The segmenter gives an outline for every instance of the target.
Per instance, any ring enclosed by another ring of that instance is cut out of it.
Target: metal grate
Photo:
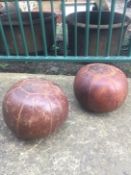
[[[57,25],[57,15],[53,12],[55,12],[55,1],[51,0],[49,2],[51,11],[49,12],[43,11],[44,1],[40,0],[35,1],[38,5],[38,12],[32,12],[30,4],[30,0],[25,0],[27,7],[27,12],[22,12],[18,0],[3,0],[4,6],[4,10],[0,14],[0,60],[16,61],[61,61],[90,62],[94,62],[98,61],[100,62],[127,61],[131,61],[131,33],[127,32],[127,28],[131,22],[131,20],[126,15],[128,0],[124,0],[124,5],[122,10],[122,14],[116,13],[115,8],[118,0],[111,0],[111,9],[105,12],[102,6],[103,1],[99,0],[99,6],[92,11],[90,9],[91,4],[89,0],[85,1],[84,5],[85,10],[80,12],[78,1],[74,0],[72,4],[73,9],[73,13],[66,15],[66,4],[65,0],[61,0],[61,25]],[[8,2],[13,2],[14,6],[13,11],[8,4]],[[126,44],[123,43],[126,39]]]

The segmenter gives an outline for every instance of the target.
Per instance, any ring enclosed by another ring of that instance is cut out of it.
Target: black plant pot
[[[75,53],[75,41],[76,43],[75,36],[75,26],[78,26],[77,27],[77,54],[83,56],[85,55],[85,49],[86,31],[86,12],[78,12],[77,15],[77,24],[75,25],[75,13],[68,15],[66,20],[67,22],[68,30],[69,50],[71,51],[71,55],[74,55]],[[108,41],[109,30],[110,16],[110,12],[106,11],[103,11],[101,14],[100,32],[99,47],[99,55],[103,56],[105,55],[106,45]],[[98,11],[94,11],[90,12],[89,31],[89,38],[87,38],[89,42],[89,50],[88,55],[93,56],[97,55],[96,54],[96,49],[97,45],[96,45],[98,22]],[[118,47],[120,40],[121,33],[122,19],[122,14],[116,13],[115,12],[112,28],[112,39],[111,44],[110,55],[117,55]],[[124,35],[128,25],[129,25],[130,19],[126,16],[125,18],[123,34],[122,38],[124,38]]]
[[[11,32],[11,25],[13,29],[14,30],[15,38],[18,49],[20,55],[25,55],[25,48],[23,40],[22,30],[21,30],[23,27],[23,31],[25,35],[25,42],[27,46],[29,54],[34,54],[35,52],[35,46],[36,44],[36,49],[38,53],[45,54],[44,45],[44,38],[42,32],[42,26],[39,12],[31,12],[33,28],[34,28],[34,35],[35,41],[34,41],[32,32],[31,23],[28,12],[22,12],[21,15],[23,23],[21,26],[18,16],[15,14],[17,13],[11,14],[11,21],[12,21],[10,26],[7,14],[5,14],[1,15],[1,21],[9,49],[11,54],[15,55],[16,53],[16,51],[12,33]],[[48,13],[43,13],[45,24],[45,37],[47,50],[48,52],[50,48],[53,44],[55,39],[56,23],[56,15],[51,13],[46,12]],[[2,34],[0,36],[0,53],[1,53],[5,54],[6,52]],[[54,32],[53,29],[53,18],[54,20]]]

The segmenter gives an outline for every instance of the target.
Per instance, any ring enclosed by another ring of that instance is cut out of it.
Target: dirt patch
[[[53,62],[9,62],[0,62],[0,72],[7,72],[24,73],[40,74],[44,74],[65,75],[76,75],[77,71],[83,66],[87,63],[72,63],[58,62],[60,63],[55,62],[51,61]],[[131,63],[110,63],[108,64],[112,64],[116,66],[125,72],[128,77],[131,77]]]

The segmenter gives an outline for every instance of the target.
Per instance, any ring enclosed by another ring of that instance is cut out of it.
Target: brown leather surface
[[[51,133],[63,123],[66,118],[68,114],[68,102],[66,97],[60,88],[55,84],[54,84],[50,81],[42,79],[36,78],[29,78],[18,82],[10,88],[10,89],[6,94],[3,101],[3,112],[5,121],[10,129],[15,132],[18,137],[25,139],[29,139],[36,138],[49,135]]]
[[[77,74],[74,83],[74,89],[76,97],[82,106],[86,109],[90,111],[97,112],[107,112],[112,111],[120,106],[124,101],[127,95],[128,91],[128,84],[127,79],[124,73],[119,69],[113,66],[105,64],[96,63],[87,65],[80,69],[80,70]]]

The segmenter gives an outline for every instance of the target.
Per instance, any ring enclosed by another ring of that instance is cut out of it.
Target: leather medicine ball
[[[124,101],[126,98],[128,91],[128,82],[126,77],[124,73],[119,69],[114,66],[105,64],[97,63],[93,63],[82,67],[78,72],[75,78],[74,85],[74,90],[76,97],[81,105],[83,107],[87,110],[94,112],[109,112],[114,110],[121,106]]]
[[[57,85],[50,81],[42,79],[36,78],[29,78],[20,81],[13,85],[6,94],[3,101],[3,111],[4,119],[9,128],[17,135],[17,137],[24,139],[32,139],[41,137],[46,136],[50,134],[64,122],[67,117],[68,113],[68,101],[62,90]]]

